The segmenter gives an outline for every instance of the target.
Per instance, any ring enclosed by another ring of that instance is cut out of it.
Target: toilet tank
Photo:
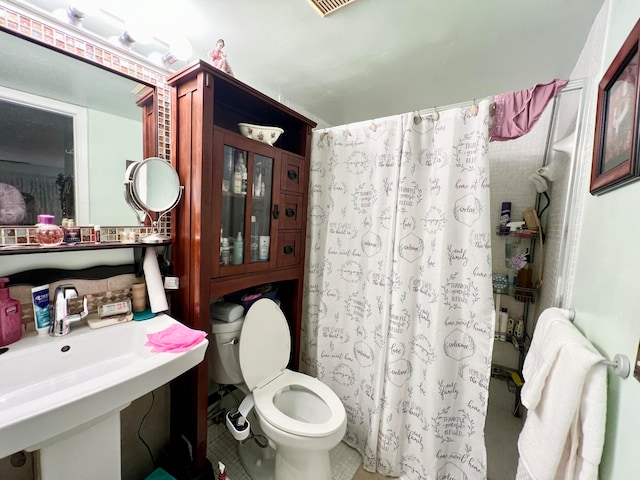
[[[215,383],[224,385],[231,384],[235,385],[243,382],[239,360],[239,346],[240,334],[245,316],[232,322],[227,322],[216,320],[210,320],[213,339],[210,338],[209,349],[209,379]]]

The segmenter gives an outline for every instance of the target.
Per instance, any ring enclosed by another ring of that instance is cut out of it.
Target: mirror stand
[[[152,227],[153,233],[139,240],[143,243],[155,244],[168,242],[170,239],[169,237],[161,233],[159,227],[161,218],[169,213],[175,208],[181,199],[184,190],[184,186],[180,186],[178,195],[174,203],[167,209],[161,212],[155,212],[159,214],[158,215],[157,220],[153,220],[151,216],[149,211],[145,210],[146,215],[151,219],[152,223]]]
[[[152,224],[153,233],[141,239],[142,243],[154,244],[165,243],[169,241],[169,237],[160,232],[160,220],[177,206],[183,195],[184,186],[179,185],[179,179],[176,171],[168,162],[157,157],[151,157],[142,161],[133,163],[128,167],[125,176],[125,200],[132,209],[141,225],[144,225],[144,221],[147,216]],[[153,213],[158,215],[154,221]],[[141,219],[140,213],[144,213]]]

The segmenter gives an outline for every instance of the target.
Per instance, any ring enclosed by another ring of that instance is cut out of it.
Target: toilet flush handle
[[[222,344],[222,346],[234,345],[238,344],[239,340],[236,336],[229,341]]]

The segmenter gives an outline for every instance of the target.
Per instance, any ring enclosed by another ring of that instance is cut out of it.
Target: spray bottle
[[[226,480],[227,478],[227,476],[225,470],[225,465],[221,462],[218,463],[219,471],[218,476],[218,480]]]

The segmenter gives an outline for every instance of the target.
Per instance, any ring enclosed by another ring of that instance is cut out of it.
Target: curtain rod
[[[425,116],[432,115],[439,111],[443,111],[455,108],[462,108],[488,100],[493,104],[494,95],[490,95],[481,98],[463,102],[441,106],[437,106],[429,108],[414,111],[414,115],[421,116]],[[374,123],[377,121],[383,121],[401,114],[395,114],[387,116],[336,126],[331,126],[324,128],[314,129],[315,132],[322,132],[325,130],[329,130],[342,127],[346,128],[349,126],[354,127],[361,124],[364,125]],[[585,84],[584,78],[571,80],[568,83],[559,93],[583,88]],[[411,112],[403,112],[407,114]]]

